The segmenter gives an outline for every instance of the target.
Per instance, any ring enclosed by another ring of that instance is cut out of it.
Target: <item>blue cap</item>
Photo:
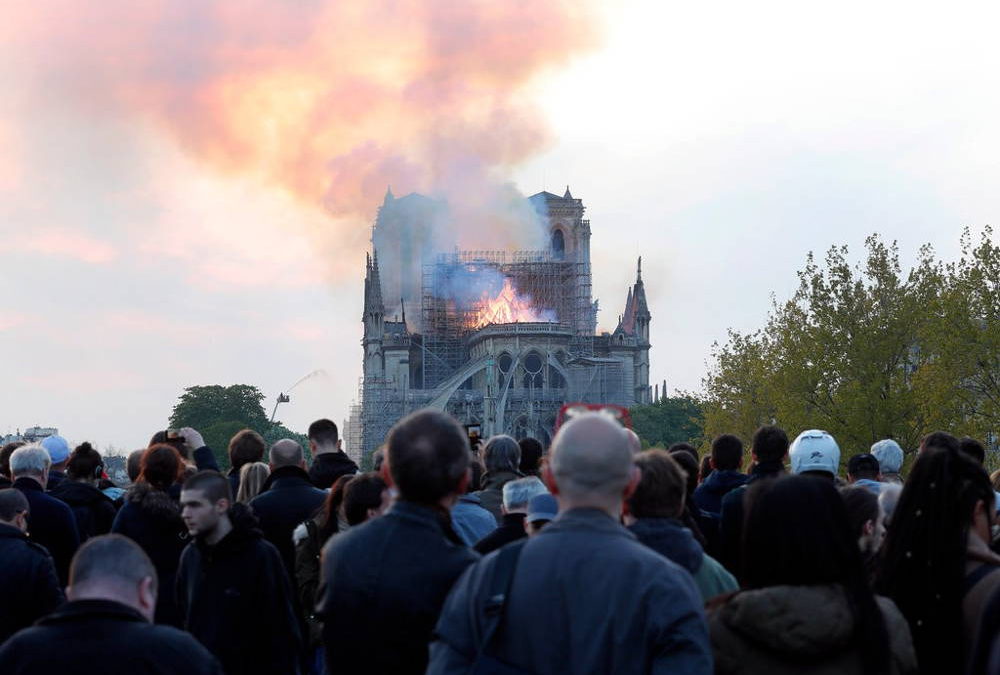
[[[537,495],[530,500],[528,505],[527,522],[533,522],[543,520],[549,521],[554,519],[558,513],[558,501],[550,494],[546,493]]]
[[[48,453],[53,464],[58,464],[68,459],[70,454],[70,449],[66,439],[58,435],[52,435],[45,438],[41,441],[41,445]]]

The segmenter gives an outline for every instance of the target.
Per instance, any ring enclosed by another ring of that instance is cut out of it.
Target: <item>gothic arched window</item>
[[[555,229],[552,234],[551,245],[554,259],[563,259],[565,254],[565,241],[563,232],[559,229]]]

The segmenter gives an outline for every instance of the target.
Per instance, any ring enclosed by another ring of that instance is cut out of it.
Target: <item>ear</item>
[[[338,439],[337,444],[337,450],[340,451],[342,450],[342,445],[343,439]]]
[[[223,498],[218,500],[215,504],[215,510],[219,515],[223,515],[229,511],[231,505],[228,499]]]
[[[455,493],[463,496],[466,492],[471,482],[472,474],[471,469],[467,468],[466,472],[462,476],[456,486]]]
[[[641,479],[641,472],[639,468],[633,465],[631,468],[629,476],[629,480],[623,491],[623,502],[627,504],[628,499],[633,495]]]
[[[547,462],[543,468],[543,480],[550,493],[554,496],[559,495],[559,489],[550,466]]]
[[[717,468],[714,459],[710,457],[709,460],[709,466],[714,472]]]
[[[157,595],[152,577],[144,577],[139,583],[137,590],[138,600],[142,612],[151,622],[155,610]]]
[[[310,452],[314,455],[316,454],[317,445],[314,440],[308,440]]]
[[[865,536],[870,536],[874,532],[875,526],[875,521],[871,520],[867,520],[863,525],[862,530],[862,534]]]

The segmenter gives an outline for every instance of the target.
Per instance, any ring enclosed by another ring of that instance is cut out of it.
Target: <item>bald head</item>
[[[272,470],[286,466],[301,466],[304,461],[303,451],[301,446],[296,441],[289,439],[283,439],[274,443],[271,447],[269,453],[269,460]]]
[[[588,413],[573,419],[561,427],[553,442],[550,463],[552,475],[560,493],[569,499],[593,499],[605,502],[621,500],[623,493],[631,478],[633,454],[625,430],[615,421],[599,413]]]

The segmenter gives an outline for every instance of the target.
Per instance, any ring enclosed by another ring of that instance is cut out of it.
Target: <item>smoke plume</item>
[[[3,36],[17,52],[35,54],[33,75],[58,106],[68,102],[86,115],[121,117],[166,133],[192,158],[216,171],[257,179],[357,225],[370,222],[388,184],[400,195],[413,190],[448,200],[455,245],[481,247],[522,246],[533,216],[506,181],[509,168],[542,149],[550,135],[533,101],[539,76],[595,45],[596,22],[589,6],[579,0],[366,0],[362,2],[259,0],[155,0],[139,3],[128,0],[62,1],[9,10]]]

